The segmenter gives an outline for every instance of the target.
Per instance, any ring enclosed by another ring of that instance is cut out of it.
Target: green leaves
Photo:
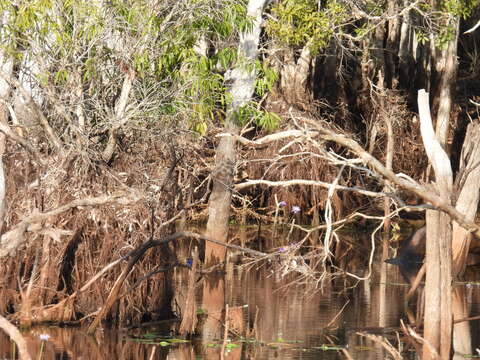
[[[480,1],[478,0],[442,0],[440,3],[440,9],[445,12],[451,15],[460,17],[464,19],[470,16],[477,6],[479,5]]]
[[[324,7],[318,9],[318,2],[311,0],[285,0],[280,2],[272,8],[273,19],[270,19],[267,24],[267,32],[271,36],[290,46],[303,47],[308,43],[311,49],[314,54],[327,45],[331,37],[336,26],[346,21],[348,14],[346,8],[340,3],[335,0],[331,0],[326,2]]]
[[[262,111],[257,108],[255,103],[251,102],[236,110],[233,115],[236,123],[240,126],[244,126],[249,122],[253,123],[259,127],[268,131],[272,131],[278,128],[282,119],[276,114],[272,112]]]
[[[276,71],[272,68],[258,61],[257,64],[257,76],[255,85],[255,89],[256,93],[260,96],[264,96],[267,92],[272,90],[275,83],[278,79],[278,75]]]

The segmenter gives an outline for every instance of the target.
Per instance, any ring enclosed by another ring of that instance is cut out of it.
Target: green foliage
[[[272,90],[275,83],[278,79],[278,75],[275,70],[262,63],[258,61],[257,64],[257,76],[255,85],[255,89],[256,93],[260,96],[264,96],[267,92]]]
[[[470,16],[473,12],[478,6],[480,2],[479,0],[442,0],[440,3],[440,9],[444,12],[449,14],[455,16],[465,19]]]
[[[327,45],[336,27],[344,22],[348,16],[348,12],[343,4],[334,0],[328,0],[325,4],[323,8],[319,9],[317,1],[311,0],[285,0],[280,2],[272,8],[272,13],[274,20],[270,19],[267,24],[267,32],[271,36],[290,46],[302,47],[309,43],[311,51],[315,53]]]
[[[436,34],[436,46],[441,49],[445,49],[448,45],[451,40],[455,39],[456,35],[456,28],[452,26],[445,26],[441,28],[438,34]]]
[[[426,17],[428,26],[422,27],[418,26],[415,32],[419,43],[424,44],[429,40],[429,36],[432,36],[435,42],[435,46],[440,49],[445,49],[451,41],[455,39],[457,30],[456,27],[457,18],[468,18],[478,6],[480,2],[480,0],[442,0],[434,6],[427,2],[423,2],[419,3],[418,8],[423,12],[422,17],[428,14]]]
[[[250,121],[262,128],[268,131],[272,131],[278,128],[282,119],[276,114],[272,112],[262,111],[257,108],[255,103],[251,102],[237,109],[234,114],[235,121],[239,126],[243,126]]]
[[[420,29],[415,32],[416,38],[417,36],[417,41],[421,44],[425,44],[429,39],[428,34],[427,34]]]
[[[173,121],[185,121],[189,128],[201,134],[205,134],[210,124],[219,121],[230,102],[223,75],[226,71],[240,64],[237,54],[239,33],[253,29],[253,20],[247,16],[247,0],[192,0],[173,4],[165,1],[153,2],[146,0],[112,0],[107,2],[86,0],[33,0],[14,2],[10,0],[0,0],[0,9],[5,15],[5,25],[0,30],[0,47],[20,64],[31,62],[39,65],[39,69],[32,73],[32,79],[36,80],[39,88],[48,89],[49,96],[57,96],[56,103],[64,104],[66,110],[76,107],[78,89],[84,89],[81,98],[85,103],[88,125],[102,131],[110,125],[111,117],[126,74],[134,73],[135,77],[129,101],[136,113],[135,118],[138,122],[154,124],[169,119]],[[259,78],[256,84],[256,93],[262,96],[271,89],[277,77],[273,70],[262,67],[259,62],[247,64],[258,72]],[[279,125],[279,116],[255,110],[252,117],[259,126],[272,129]],[[64,128],[68,127],[61,112],[55,113],[57,107],[51,107],[52,123]],[[205,40],[209,48],[206,54],[200,54],[196,48],[201,38]]]

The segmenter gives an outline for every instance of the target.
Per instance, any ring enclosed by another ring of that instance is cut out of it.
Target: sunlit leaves
[[[260,96],[264,96],[267,92],[272,90],[275,83],[278,79],[278,74],[274,69],[269,67],[263,63],[257,62],[257,76],[255,86],[256,93]]]
[[[53,123],[63,126],[64,115],[55,113],[57,108],[49,104],[49,96],[59,96],[55,104],[64,104],[69,111],[75,108],[80,98],[90,124],[102,131],[109,126],[126,74],[135,73],[135,79],[129,101],[136,112],[136,120],[145,123],[166,120],[183,121],[198,133],[205,134],[212,123],[219,124],[230,102],[224,74],[239,64],[237,51],[240,34],[253,28],[253,22],[246,14],[247,0],[181,0],[173,2],[142,0],[26,0],[20,1],[0,0],[0,9],[4,15],[4,23],[0,30],[0,45],[7,54],[18,60],[18,65],[27,67],[35,86],[50,93],[44,99]],[[256,94],[262,96],[271,89],[276,79],[276,73],[251,63],[259,75],[256,85]],[[271,129],[279,120],[265,112],[253,113],[256,123]],[[201,55],[195,48],[200,39],[205,39],[208,51]]]
[[[451,15],[457,16],[465,19],[472,14],[472,12],[476,9],[480,2],[479,0],[440,0],[440,6],[441,10]]]
[[[272,131],[278,128],[282,119],[276,114],[271,112],[263,111],[258,109],[255,103],[251,102],[239,108],[235,111],[234,118],[236,122],[239,126],[243,126],[249,122],[251,122],[259,127],[264,129],[268,131]]]
[[[272,8],[273,17],[268,21],[267,30],[269,34],[287,45],[301,47],[305,46],[308,43],[312,51],[316,52],[327,45],[329,40],[333,33],[335,27],[343,22],[347,19],[347,10],[343,5],[335,0],[326,1],[324,7],[319,8],[319,2],[311,0],[283,0]]]

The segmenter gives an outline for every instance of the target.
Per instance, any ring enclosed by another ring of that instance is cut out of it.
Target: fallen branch
[[[235,190],[238,191],[242,190],[246,188],[258,185],[264,185],[272,187],[286,187],[298,185],[314,186],[323,187],[328,189],[332,187],[336,190],[352,191],[368,196],[375,197],[379,197],[392,196],[387,193],[378,192],[370,191],[360,188],[356,187],[350,187],[339,185],[334,185],[330,183],[314,180],[295,179],[293,180],[280,181],[258,180],[249,180],[245,182],[235,185]]]
[[[295,137],[308,137],[317,136],[320,132],[316,131],[290,130],[279,132],[274,134],[268,135],[256,140],[251,140],[241,136],[228,133],[222,133],[217,135],[217,137],[235,136],[236,140],[243,145],[257,147],[255,146],[260,146],[265,145],[272,142],[282,140],[286,138]]]

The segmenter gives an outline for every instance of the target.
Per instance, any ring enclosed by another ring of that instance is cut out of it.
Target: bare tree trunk
[[[206,236],[226,242],[228,233],[228,222],[230,213],[231,197],[232,188],[235,169],[236,154],[235,149],[235,136],[225,136],[220,139],[219,145],[216,150],[216,156],[215,169],[213,173],[213,186],[209,201],[209,214],[207,226]],[[208,266],[214,264],[221,262],[225,259],[225,247],[215,244],[207,242],[205,250],[205,261]],[[230,124],[229,132],[236,134],[238,131],[234,124]]]
[[[453,347],[455,354],[460,354],[459,358],[468,358],[472,353],[472,335],[469,321],[462,321],[454,325],[453,336]],[[470,315],[468,300],[467,289],[466,284],[461,286],[456,286],[453,291],[452,305],[452,309],[454,316],[454,320],[458,320],[468,318]]]
[[[228,233],[228,223],[231,201],[231,194],[236,161],[235,136],[238,132],[236,121],[236,111],[250,101],[254,92],[256,73],[252,71],[248,71],[241,60],[241,65],[234,69],[231,75],[232,85],[230,92],[233,101],[227,112],[225,123],[225,129],[230,135],[221,137],[216,153],[216,161],[213,173],[213,187],[209,202],[209,215],[207,226],[206,235],[221,241],[226,241]],[[248,4],[247,15],[253,19],[253,27],[251,31],[242,35],[239,46],[239,58],[251,61],[257,58],[261,27],[263,10],[268,0],[250,0]],[[205,261],[207,265],[217,263],[224,260],[226,248],[208,243],[205,250]]]
[[[6,145],[6,134],[0,131],[0,234],[2,233],[4,221],[6,205],[5,202],[6,190],[6,186],[3,157]],[[7,108],[8,98],[10,97],[11,89],[10,85],[4,79],[0,78],[0,123],[7,125]],[[4,54],[0,51],[0,71],[8,76],[11,76],[13,69],[13,62],[6,58]]]
[[[441,73],[439,85],[439,93],[437,101],[439,105],[437,114],[436,133],[438,139],[444,148],[445,150],[446,147],[450,122],[450,114],[452,106],[452,87],[456,79],[457,65],[457,55],[458,29],[458,21],[454,19],[455,23],[452,25],[455,27],[456,31],[454,38],[449,43],[447,49],[441,51],[438,61]]]
[[[447,214],[436,211],[427,211],[426,272],[424,338],[440,355],[442,359],[448,360],[450,356],[452,329],[452,308],[451,304],[452,292],[452,282],[451,265],[452,261],[451,250],[451,221]],[[453,177],[449,158],[434,134],[429,106],[429,95],[423,90],[419,90],[418,101],[422,139],[429,159],[435,171],[435,178],[437,190],[441,196],[447,203],[451,203],[451,198]],[[427,344],[423,349],[423,360],[435,358]]]
[[[480,166],[477,165],[480,158],[480,122],[475,122],[468,125],[462,150],[459,173],[457,176],[455,193],[459,194],[456,204],[456,209],[460,212],[464,214],[466,219],[470,221],[474,221],[478,206],[480,194],[479,192],[480,182]],[[452,248],[453,258],[453,276],[457,277],[463,274],[466,265],[467,257],[471,239],[471,234],[463,228],[457,222],[453,222]]]
[[[411,24],[412,18],[410,12],[406,12],[403,17],[400,29],[400,35],[398,53],[399,60],[398,69],[398,76],[402,86],[408,88],[412,85],[411,76],[413,75],[412,70],[414,61],[413,46],[413,32]]]

